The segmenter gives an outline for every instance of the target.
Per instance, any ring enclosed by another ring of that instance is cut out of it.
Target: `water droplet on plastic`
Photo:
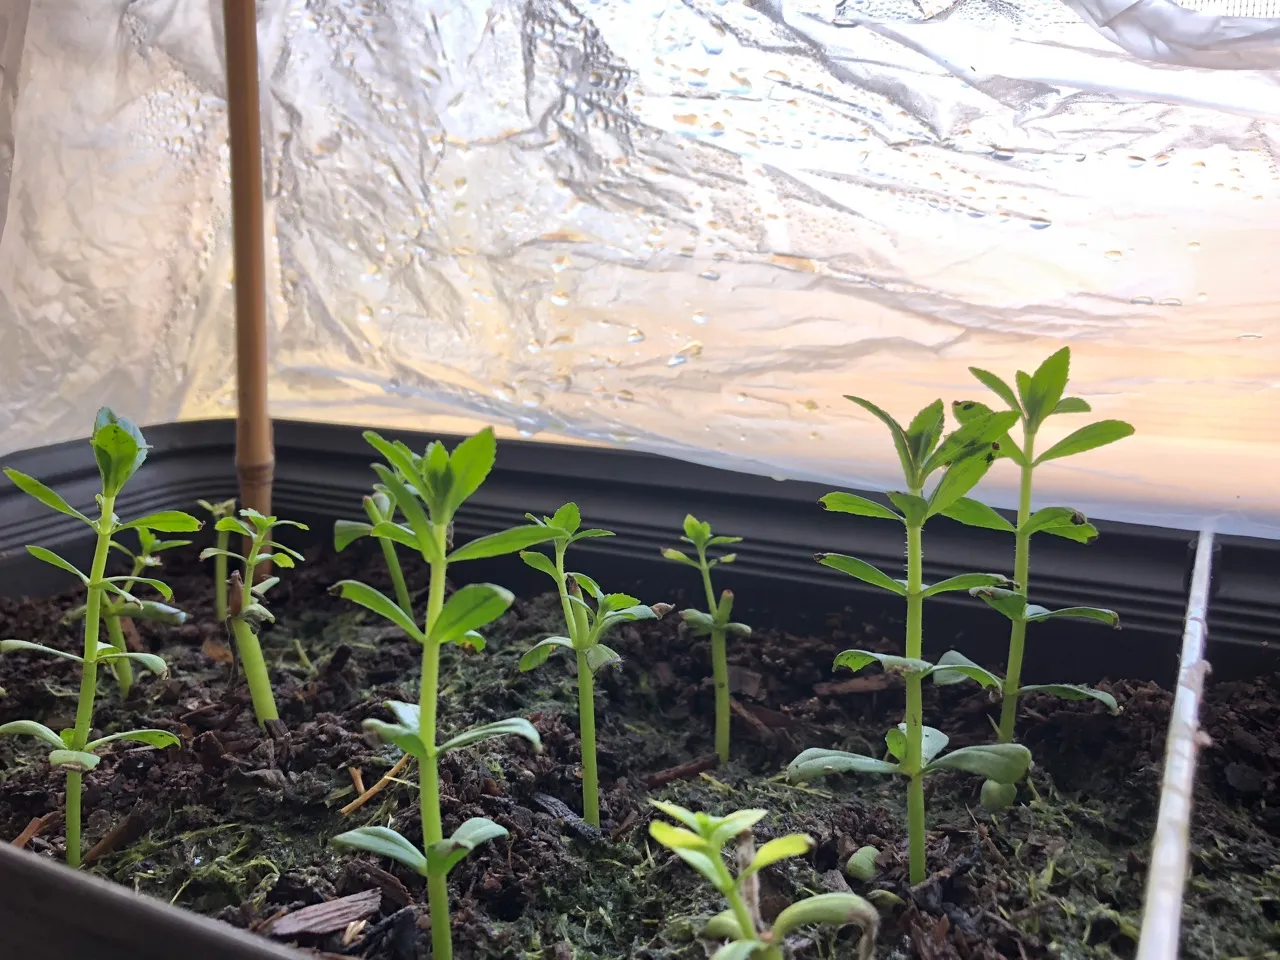
[[[1202,248],[1200,242],[1196,241],[1192,241],[1187,244],[1188,249],[1192,251],[1198,251]]]
[[[552,269],[554,273],[558,273],[562,272],[569,267],[571,262],[569,257],[563,255],[556,258],[552,265]]]
[[[1051,225],[1051,221],[1043,218],[1032,218],[1029,222],[1030,229],[1039,230],[1043,230],[1047,228]]]
[[[993,159],[1001,161],[1011,161],[1014,157],[1014,153],[1006,149],[996,148],[992,150],[991,155]]]
[[[703,40],[702,45],[705,52],[710,55],[718,55],[722,53],[724,48],[723,43],[718,40]]]
[[[1177,298],[1166,298],[1159,301],[1159,305],[1173,307],[1181,307],[1183,304],[1181,300]]]
[[[680,366],[700,356],[703,348],[701,342],[696,340],[691,340],[684,345],[668,360],[668,366]]]
[[[783,72],[775,69],[767,71],[765,75],[766,79],[772,80],[776,82],[789,82],[789,76]]]
[[[1122,251],[1113,249],[1105,252],[1104,255],[1107,259],[1115,261],[1122,259],[1123,255]]]
[[[699,274],[699,277],[711,281],[715,281],[720,279],[720,273],[714,270],[705,270]]]
[[[1197,302],[1201,303],[1206,302],[1209,298],[1207,293],[1203,292],[1197,294]]]
[[[818,403],[811,399],[807,399],[800,402],[800,406],[806,410],[811,411],[816,411],[819,407]]]
[[[1145,157],[1131,155],[1126,158],[1129,166],[1135,168],[1143,166],[1147,161]]]
[[[549,298],[552,305],[559,307],[567,306],[569,302],[569,295],[565,291],[557,290]]]
[[[1139,296],[1131,299],[1130,301],[1131,305],[1149,306],[1154,304],[1154,299],[1147,296]]]
[[[637,328],[632,328],[629,332],[627,338],[627,342],[633,344],[644,342],[646,338],[645,332]]]
[[[358,312],[358,320],[362,325],[373,320],[373,310],[368,306],[362,306]]]
[[[1158,166],[1162,167],[1167,165],[1170,161],[1169,155],[1165,154],[1160,154],[1153,158],[1152,157],[1154,163]]]
[[[1262,335],[1257,333],[1247,333],[1239,335],[1238,339],[1243,340],[1258,340],[1262,339]]]
[[[703,310],[699,310],[694,312],[691,318],[693,323],[699,325],[703,325],[707,323],[709,316],[707,312]]]
[[[634,402],[634,394],[629,390],[619,390],[615,395],[615,399],[621,402]]]

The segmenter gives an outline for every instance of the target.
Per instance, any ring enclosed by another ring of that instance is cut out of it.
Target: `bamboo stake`
[[[267,356],[264,202],[256,24],[256,0],[223,0],[233,221],[236,319],[238,417],[236,439],[236,462],[241,504],[270,516],[275,459],[271,424],[267,404],[268,377]]]

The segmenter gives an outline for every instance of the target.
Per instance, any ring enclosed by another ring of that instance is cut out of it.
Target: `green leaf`
[[[737,940],[725,944],[716,951],[710,960],[747,960],[756,954],[765,951],[768,945],[761,941],[755,940]]]
[[[427,858],[408,840],[395,831],[386,827],[374,826],[358,828],[341,834],[332,838],[330,843],[338,847],[370,853],[396,861],[423,876],[427,876]]]
[[[720,849],[727,842],[751,829],[768,814],[764,809],[754,808],[735,811],[721,818],[709,817],[702,813],[711,827],[708,839],[713,848]]]
[[[555,513],[551,519],[551,524],[571,535],[577,532],[581,525],[581,513],[576,503],[569,502],[562,505]]]
[[[693,515],[687,514],[683,522],[683,529],[686,537],[696,546],[701,545],[705,546],[712,534],[710,524],[696,519]]]
[[[155,590],[166,600],[171,600],[173,596],[172,589],[166,584],[158,579],[132,576],[107,577],[100,582],[109,589],[114,585],[123,583],[148,586]],[[117,591],[127,597],[129,593],[122,591]]]
[[[280,578],[276,576],[271,576],[255,584],[251,588],[251,593],[260,598],[265,597],[266,593],[273,587],[280,582]]]
[[[157,729],[140,729],[113,734],[92,741],[87,744],[86,750],[92,751],[105,744],[118,741],[130,741],[144,743],[154,747],[163,748],[180,745],[181,741],[179,737],[171,732]]]
[[[969,492],[986,475],[994,458],[983,456],[970,458],[954,463],[946,469],[929,498],[927,517],[940,514]]]
[[[1090,526],[1086,517],[1077,510],[1067,507],[1047,507],[1036,511],[1028,517],[1027,522],[1022,525],[1020,532],[1027,536],[1050,528],[1067,526],[1086,527]]]
[[[940,514],[965,525],[1011,533],[1015,532],[1016,527],[990,507],[976,500],[961,497],[944,510],[939,511]]]
[[[889,491],[886,495],[899,510],[905,523],[914,526],[922,525],[928,516],[929,506],[927,501],[921,497],[911,494],[898,491]]]
[[[73,564],[44,547],[29,545],[25,548],[29,554],[38,559],[71,574],[84,584],[88,585],[88,577],[77,569]]]
[[[536,525],[524,525],[472,540],[449,555],[448,562],[455,562],[493,557],[518,552],[534,545],[554,539],[556,535],[555,529]]]
[[[203,525],[198,519],[184,512],[171,510],[154,513],[121,525],[118,529],[135,529],[142,528],[159,533],[190,533],[199,531]]]
[[[1120,626],[1118,613],[1107,609],[1082,606],[1069,607],[1051,611],[1036,605],[1028,605],[1026,615],[1028,622],[1040,621],[1053,618],[1063,618],[1086,619],[1104,623],[1118,630]]]
[[[899,772],[899,765],[871,757],[831,749],[809,748],[799,755],[787,766],[788,778],[793,781],[808,781],[832,774],[852,773],[893,774]]]
[[[872,565],[860,559],[837,554],[818,554],[814,557],[820,564],[840,571],[859,580],[901,596],[906,596],[906,587],[900,582],[890,577]]]
[[[971,595],[981,599],[989,605],[1011,620],[1015,622],[1027,619],[1028,608],[1026,598],[1015,591],[994,587],[981,587],[970,590]]]
[[[943,732],[928,726],[922,726],[921,737],[922,762],[926,764],[945,748],[950,738]],[[900,761],[905,761],[907,750],[907,724],[903,722],[886,732],[885,740],[889,753]]]
[[[842,651],[834,660],[833,669],[845,667],[855,672],[874,662],[879,663],[886,672],[905,675],[918,674],[924,675],[929,673],[933,665],[921,659],[908,658],[857,649]]]
[[[449,458],[449,470],[452,476],[452,484],[449,497],[449,511],[451,515],[478,490],[492,470],[496,457],[496,441],[493,428],[487,427],[461,442],[455,448]]]
[[[373,527],[370,523],[346,520],[337,520],[334,525],[334,549],[340,552],[356,540],[371,535]]]
[[[383,520],[373,525],[370,531],[371,536],[378,539],[390,540],[420,551],[420,548],[416,534],[409,528],[404,525],[387,520]]]
[[[602,600],[604,595],[598,583],[592,578],[584,574],[576,572],[572,572],[567,575],[572,578],[578,585],[581,590],[585,592],[598,602]]]
[[[14,639],[0,640],[0,654],[6,654],[18,652],[34,652],[47,654],[81,663],[85,662],[82,657],[76,654],[32,642]]]
[[[394,715],[398,724],[415,733],[420,732],[420,709],[419,704],[393,700],[383,701],[383,706]]]
[[[663,846],[673,851],[683,849],[706,850],[710,846],[707,838],[684,828],[674,826],[663,821],[654,820],[650,826],[649,834]]]
[[[876,417],[889,428],[903,470],[904,478],[910,487],[916,484],[917,464],[912,455],[911,446],[906,433],[898,422],[888,413],[869,401],[855,396],[846,395],[845,398],[859,405]]]
[[[981,587],[997,587],[1005,589],[1013,588],[1015,584],[1002,575],[981,573],[968,573],[949,578],[925,588],[921,594],[922,598],[932,597],[945,592],[966,591]]]
[[[1039,532],[1067,539],[1084,544],[1089,544],[1099,536],[1097,528],[1090,523],[1085,523],[1080,525],[1069,524],[1067,525],[1046,527]]]
[[[400,512],[404,514],[414,535],[415,547],[428,563],[438,563],[444,559],[422,504],[418,498],[393,471],[382,464],[374,464],[373,468],[394,499]]]
[[[1103,420],[1091,424],[1073,432],[1038,456],[1035,461],[1037,465],[1048,461],[1078,454],[1112,443],[1129,436],[1135,432],[1133,426],[1121,420]]]
[[[622,659],[618,653],[606,645],[598,643],[588,648],[585,652],[588,667],[594,676],[604,667],[621,663]]]
[[[1066,700],[1079,701],[1089,699],[1096,700],[1104,705],[1113,715],[1119,712],[1118,704],[1114,697],[1109,693],[1082,685],[1064,684],[1033,684],[1020,686],[1020,693],[1037,692],[1049,694]]]
[[[202,550],[199,556],[200,560],[204,561],[218,556],[222,556],[239,561],[244,562],[245,559],[243,555],[227,550],[210,547]]]
[[[970,680],[977,682],[984,688],[993,687],[998,690],[1003,690],[1003,684],[1000,678],[957,651],[952,650],[942,654],[930,676],[936,685],[949,685]]]
[[[858,955],[863,958],[870,958],[879,923],[879,915],[874,906],[863,898],[851,893],[826,893],[807,898],[789,906],[779,913],[772,926],[773,941],[780,943],[791,933],[803,926],[817,925],[835,927],[856,924],[864,931],[858,946]]]
[[[513,594],[504,588],[488,583],[466,585],[457,589],[446,601],[431,630],[430,639],[434,642],[442,644],[454,642],[469,631],[475,630],[492,622],[505,613],[514,600]]]
[[[650,804],[666,815],[684,824],[692,830],[699,831],[701,827],[698,815],[687,809],[673,803],[663,801],[649,800]]]
[[[139,663],[146,669],[157,676],[165,676],[168,671],[167,665],[162,657],[149,653],[127,651],[121,652],[112,647],[109,652],[100,651],[96,659],[100,662],[113,662],[121,660],[126,660]]]
[[[743,939],[743,932],[732,909],[728,909],[711,918],[703,928],[701,935],[704,939],[721,940],[732,940],[737,941]]]
[[[919,411],[905,431],[912,458],[915,463],[924,463],[942,436],[945,414],[945,409],[942,399],[938,400]]]
[[[506,829],[486,818],[471,818],[464,822],[452,836],[429,846],[427,853],[427,871],[432,876],[447,876],[454,866],[463,859],[478,846],[494,839],[510,836]]]
[[[683,563],[697,569],[701,569],[700,564],[679,550],[674,548],[663,548],[660,553],[664,558],[669,560]]]
[[[1001,784],[1016,783],[1026,772],[1030,765],[1031,759],[1029,751],[1020,744],[1003,743],[964,747],[935,759],[925,769],[925,773],[943,769],[958,770],[978,775]]]
[[[977,367],[970,367],[969,370],[971,374],[1006,403],[1011,410],[1021,412],[1022,409],[1013,390],[1008,384],[995,374]]]
[[[391,743],[405,753],[422,760],[428,760],[428,748],[417,731],[416,727],[412,729],[402,724],[392,724],[376,719],[366,719],[362,725],[365,730],[374,734],[384,742]]]
[[[558,647],[570,650],[574,650],[572,642],[569,638],[561,636],[552,636],[542,640],[524,654],[519,661],[519,669],[523,672],[527,672],[545,663],[551,653]]]
[[[559,574],[553,562],[544,554],[538,552],[525,550],[519,553],[520,559],[528,566],[545,574],[558,581]]]
[[[441,754],[466,747],[486,740],[510,736],[519,736],[529,741],[537,752],[541,752],[541,739],[535,727],[528,720],[521,718],[508,718],[479,726],[466,731],[440,744],[438,751]]]
[[[148,448],[141,433],[130,419],[117,417],[115,413],[104,407],[99,410],[91,443],[102,481],[104,495],[115,497],[145,460]]]
[[[0,725],[0,735],[31,736],[43,741],[56,749],[63,749],[65,744],[58,734],[46,726],[37,722],[28,720],[17,720]]]
[[[426,636],[406,613],[393,601],[376,589],[354,580],[343,580],[333,585],[329,592],[351,601],[381,616],[394,624],[420,643],[426,643]]]
[[[22,491],[47,506],[63,514],[74,517],[86,523],[92,523],[89,518],[69,505],[62,497],[39,481],[32,477],[14,469],[6,468],[3,473]]]
[[[865,883],[869,882],[874,879],[878,871],[877,862],[879,855],[879,851],[875,846],[865,845],[856,850],[849,858],[845,866],[845,872],[856,879]]]
[[[375,493],[362,497],[362,504],[370,525],[386,520],[391,520],[395,513],[389,494],[375,485]]]
[[[1070,347],[1063,347],[1047,358],[1030,378],[1029,397],[1024,398],[1024,407],[1029,423],[1033,429],[1055,410],[1062,397],[1069,376],[1070,358]]]
[[[828,511],[867,517],[897,520],[901,522],[903,518],[892,510],[874,501],[847,493],[833,492],[822,497],[819,501]]]
[[[975,401],[957,401],[952,404],[953,413],[960,423],[969,424],[997,413],[985,404]],[[1008,458],[1021,467],[1026,465],[1025,456],[1021,448],[1007,432],[1003,435],[995,438],[995,445],[992,451],[996,458]]]
[[[389,442],[373,430],[363,432],[362,436],[387,462],[397,473],[399,477],[417,486],[423,478],[415,461],[413,453],[404,444],[397,442]],[[387,484],[394,500],[400,501],[390,484]]]
[[[724,880],[718,872],[719,852],[710,853],[703,849],[696,849],[685,847],[674,847],[670,850],[709,881],[719,890],[724,891]],[[654,821],[650,826],[650,834],[654,835],[654,828],[662,822]],[[655,834],[654,838],[659,839]]]
[[[694,608],[690,608],[680,611],[681,618],[689,627],[694,636],[703,636],[710,635],[716,627],[716,622],[714,618],[703,611]]]
[[[1066,397],[1061,399],[1051,413],[1055,414],[1082,413],[1091,412],[1091,405],[1081,398],[1075,397]]]
[[[66,749],[55,749],[48,754],[48,761],[53,766],[83,772],[92,771],[100,762],[100,758],[93,754],[85,752]]]

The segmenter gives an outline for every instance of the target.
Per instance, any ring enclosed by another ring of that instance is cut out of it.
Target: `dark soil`
[[[675,619],[623,628],[610,642],[626,659],[597,684],[605,830],[598,836],[580,820],[575,688],[568,661],[555,659],[530,675],[515,669],[521,652],[557,626],[554,596],[518,604],[492,631],[483,654],[448,649],[441,679],[443,734],[513,714],[533,719],[546,746],[539,756],[521,741],[492,742],[444,761],[446,833],[470,816],[490,816],[512,834],[478,850],[450,875],[458,958],[701,960],[711,952],[695,938],[702,920],[723,907],[692,871],[647,840],[650,797],[720,813],[747,807],[768,808],[759,837],[804,830],[819,842],[813,855],[766,871],[761,907],[768,916],[791,898],[846,886],[877,895],[884,919],[877,956],[937,959],[1130,957],[1135,951],[1171,694],[1148,682],[1103,683],[1123,705],[1118,718],[1094,704],[1030,697],[1021,725],[1037,763],[1018,805],[995,818],[980,811],[976,779],[943,773],[928,780],[931,879],[914,890],[906,886],[903,784],[855,777],[791,787],[777,776],[785,763],[806,746],[841,746],[875,754],[902,709],[902,692],[889,677],[831,673],[833,654],[850,646],[881,646],[894,629],[865,626],[847,611],[820,637],[793,637],[765,628],[730,647],[736,701],[735,762],[727,768],[692,767],[687,776],[650,790],[649,778],[712,752],[708,644],[688,637]],[[125,704],[108,678],[101,686],[95,726],[105,732],[143,725],[179,732],[182,749],[118,748],[86,780],[86,840],[108,842],[91,869],[137,890],[266,934],[282,914],[343,895],[379,889],[382,904],[363,926],[298,942],[332,954],[391,960],[429,957],[423,883],[394,864],[329,848],[325,839],[353,826],[388,822],[410,837],[419,836],[416,790],[397,783],[348,818],[339,810],[355,796],[351,770],[369,786],[398,759],[394,749],[367,742],[359,726],[387,698],[414,700],[420,650],[391,628],[325,592],[333,581],[354,575],[387,589],[378,555],[354,549],[340,557],[321,555],[287,575],[272,604],[281,621],[264,635],[287,736],[272,740],[255,727],[246,692],[233,680],[227,636],[212,617],[208,572],[186,556],[170,560],[164,572],[193,620],[181,628],[137,627],[141,645],[168,657],[170,677],[143,679]],[[1185,958],[1268,957],[1280,947],[1280,677],[1211,687],[1203,721],[1212,743],[1203,754],[1182,949]],[[58,729],[72,724],[76,700],[75,663],[12,654],[0,661],[0,722],[31,717]],[[62,804],[63,782],[29,741],[0,737],[0,838],[7,841]],[[927,693],[926,718],[961,746],[989,739],[992,708],[985,695],[950,686]],[[0,634],[77,649],[80,639],[58,619],[75,602],[69,597],[0,603]],[[866,886],[841,875],[844,859],[863,843],[880,847],[880,875]],[[796,958],[851,958],[853,932],[800,945]],[[54,818],[28,846],[40,854],[62,856],[62,829]]]

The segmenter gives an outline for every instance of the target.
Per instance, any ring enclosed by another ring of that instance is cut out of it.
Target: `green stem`
[[[576,652],[577,661],[580,732],[582,749],[584,818],[590,825],[599,828],[600,822],[594,695],[594,678],[588,662],[586,650],[579,648]]]
[[[1004,682],[1001,716],[998,739],[1002,744],[1014,741],[1021,675],[1025,646],[1026,620],[1014,620],[1011,627],[1006,677]],[[1020,493],[1015,546],[1014,578],[1018,585],[1018,592],[1025,598],[1028,594],[1030,536],[1022,532],[1031,513],[1034,432],[1027,432],[1025,439],[1025,465],[1021,469]]]
[[[749,910],[736,885],[733,884],[723,891],[725,896],[744,935],[746,940],[755,940],[759,938],[759,934]]]
[[[237,616],[231,622],[239,656],[249,688],[258,726],[265,726],[267,722],[278,720],[278,713],[270,682],[268,669],[264,660],[259,640],[249,623]]]
[[[228,614],[227,579],[227,557],[223,554],[217,554],[215,558],[215,608],[216,616],[219,622],[226,621]],[[225,552],[229,547],[230,531],[217,531],[216,548]]]
[[[88,579],[88,591],[84,621],[84,645],[81,681],[71,749],[84,752],[91,732],[97,677],[97,654],[104,589],[101,584],[104,577],[114,521],[114,497],[104,496],[97,526],[97,541]],[[82,773],[68,770],[66,785],[66,855],[69,866],[78,867],[81,862],[81,799]]]
[[[903,765],[910,773],[908,788],[909,878],[913,885],[924,881],[926,874],[925,838],[926,824],[923,785],[923,725],[922,680],[918,674],[907,674],[906,679],[906,704],[907,746]],[[906,657],[920,660],[922,652],[922,531],[920,525],[907,525],[907,582]]]
[[[407,587],[403,572],[396,553],[393,542],[389,539],[379,538],[380,546],[393,584],[397,602],[402,611],[412,618],[413,614],[412,602]]]
[[[119,686],[122,698],[128,698],[134,679],[131,663],[126,657],[114,661],[111,665]],[[122,652],[127,652],[127,645],[120,620],[118,616],[106,615],[105,619],[109,641],[114,648]]]
[[[422,671],[419,702],[420,719],[419,734],[427,748],[427,757],[420,764],[420,810],[423,833],[424,852],[443,840],[437,746],[437,723],[440,644],[429,640],[423,646]],[[452,960],[452,947],[447,874],[429,873],[428,878],[428,898],[431,928],[433,960]],[[429,638],[443,607],[447,561],[441,560],[431,564],[425,631]],[[445,535],[447,525],[432,526],[441,558],[447,554]]]
[[[705,548],[700,547],[698,551],[703,583],[707,601],[709,614],[718,624],[712,628],[711,641],[711,650],[715,696],[715,740],[716,752],[721,763],[726,765],[730,759],[730,739],[731,707],[727,664],[726,633],[725,626],[719,623],[719,607],[716,602],[710,576],[710,570],[705,554]]]

